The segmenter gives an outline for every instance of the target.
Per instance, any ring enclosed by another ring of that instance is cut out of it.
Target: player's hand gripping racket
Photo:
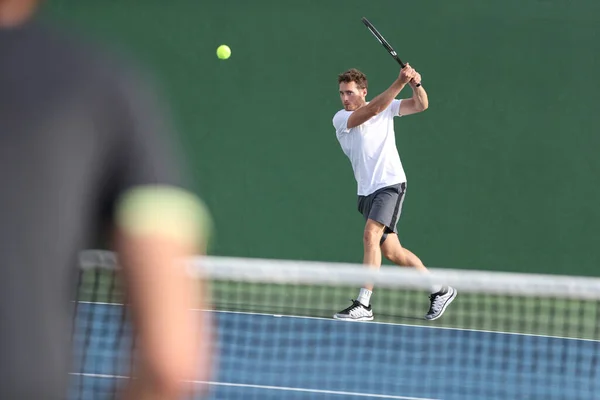
[[[362,21],[370,31],[377,39],[394,59],[400,64],[401,68],[405,68],[405,64],[401,60],[394,49],[392,47],[387,41],[377,30],[364,16]],[[421,82],[416,84],[417,87],[421,86]]]

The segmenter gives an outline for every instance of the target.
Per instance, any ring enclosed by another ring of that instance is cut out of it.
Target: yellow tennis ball
[[[216,52],[219,59],[227,59],[230,57],[231,53],[231,49],[226,45],[221,45],[217,48],[217,52]]]

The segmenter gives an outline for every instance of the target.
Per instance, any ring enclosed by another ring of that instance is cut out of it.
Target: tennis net
[[[432,269],[428,276],[410,269],[384,266],[378,273],[354,264],[212,257],[190,260],[190,274],[200,272],[210,280],[211,308],[217,327],[216,344],[218,360],[208,399],[447,399],[595,399],[600,384],[600,278],[557,276],[443,269]],[[135,347],[118,277],[118,262],[113,253],[98,251],[83,252],[79,296],[73,334],[75,361],[71,399],[110,399],[130,374],[132,353]],[[373,322],[353,323],[334,320],[331,315],[349,305],[365,281],[376,285],[371,300],[375,318]],[[439,320],[427,321],[423,318],[429,306],[429,288],[435,283],[449,284],[458,290],[458,296]]]

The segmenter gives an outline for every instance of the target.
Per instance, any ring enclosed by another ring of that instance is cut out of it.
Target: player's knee
[[[379,232],[375,230],[366,229],[363,235],[363,242],[366,248],[367,247],[374,247],[378,246],[382,236],[382,232]]]
[[[383,247],[382,250],[382,254],[385,258],[398,265],[404,266],[408,264],[408,259],[406,254],[402,248],[396,249],[391,249]]]
[[[387,247],[383,246],[381,250],[382,252],[382,256],[389,260],[393,262],[395,261],[394,252],[389,250]]]

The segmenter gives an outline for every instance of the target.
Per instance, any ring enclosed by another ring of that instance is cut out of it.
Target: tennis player
[[[180,399],[188,387],[186,380],[210,381],[210,322],[192,311],[204,297],[200,282],[191,280],[180,260],[203,252],[205,239],[202,223],[205,213],[201,201],[188,191],[164,108],[149,84],[133,66],[109,57],[77,36],[59,31],[35,19],[38,0],[0,0],[0,208],[0,400],[64,400],[67,396],[72,355],[70,338],[77,284],[79,251],[102,244],[107,236],[119,254],[139,345],[139,375],[125,395],[129,400]]]
[[[405,116],[422,112],[428,108],[428,98],[425,88],[416,85],[421,82],[421,75],[408,64],[400,72],[399,76],[388,89],[368,102],[366,100],[368,83],[366,75],[356,69],[351,69],[338,76],[339,92],[344,108],[334,115],[333,122],[337,138],[343,151],[350,160],[358,186],[358,209],[366,220],[363,237],[364,253],[363,263],[371,268],[379,269],[383,256],[399,266],[410,266],[427,273],[426,268],[418,257],[399,243],[397,227],[407,186],[406,176],[396,147],[394,127],[394,117]],[[370,301],[373,289],[373,285],[365,285],[350,306],[334,315],[336,319],[360,321],[373,319],[373,313]],[[439,285],[432,288],[430,299],[430,307],[424,318],[431,320],[439,318],[458,293],[453,287]],[[412,88],[413,96],[408,99],[395,99],[407,84]]]

